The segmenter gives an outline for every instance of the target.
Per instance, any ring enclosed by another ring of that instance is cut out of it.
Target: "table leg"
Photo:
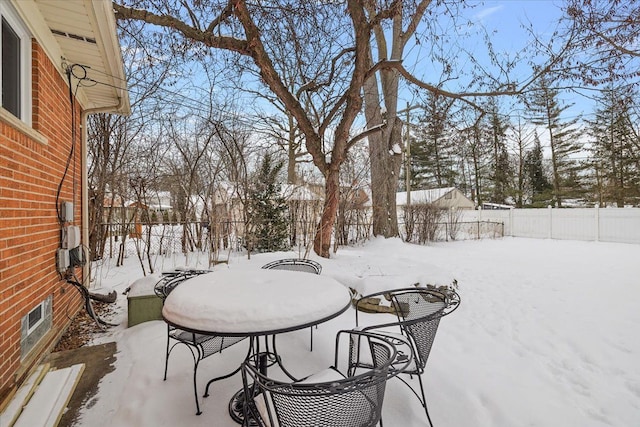
[[[252,396],[249,402],[246,402],[246,395],[244,389],[241,389],[234,394],[229,403],[229,413],[232,419],[239,424],[252,427],[261,425],[258,421],[250,415],[256,410],[246,410],[245,405],[254,406],[253,399],[256,396]],[[248,419],[245,419],[245,410],[248,416],[249,415]]]
[[[268,361],[269,353],[265,352],[258,354],[258,364],[259,372],[263,375],[267,376]],[[278,358],[277,354],[273,354],[277,362]]]
[[[250,415],[255,412],[251,410],[254,404],[252,399],[256,396],[251,396],[248,401],[245,391],[244,386],[233,395],[229,402],[228,410],[231,417],[235,422],[244,426],[254,427],[261,424]],[[252,361],[258,368],[260,373],[266,376],[268,365],[268,347],[265,336],[265,342],[266,352],[260,352],[260,337],[250,337],[250,348],[245,361]],[[255,387],[250,387],[250,390],[255,390]],[[245,414],[250,416],[245,420]]]
[[[283,365],[280,357],[277,352],[275,340],[275,335],[272,335],[272,343],[270,349],[268,336],[264,336],[264,347],[265,351],[260,351],[260,337],[251,337],[250,351],[246,359],[253,361],[258,370],[262,375],[267,376],[268,367],[272,365],[277,364],[284,373],[293,381],[298,380],[286,370]],[[236,392],[232,397],[229,403],[229,413],[232,419],[243,426],[258,426],[261,424],[251,416],[257,413],[253,401],[255,394],[250,397],[248,401],[244,388]],[[253,387],[249,388],[257,394],[257,389]],[[249,415],[249,419],[245,420],[245,413]]]

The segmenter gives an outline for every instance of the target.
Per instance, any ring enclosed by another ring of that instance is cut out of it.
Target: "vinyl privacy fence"
[[[504,222],[504,236],[571,240],[596,241],[640,244],[640,209],[636,208],[569,208],[565,209],[542,208],[536,209],[480,210],[463,212],[461,221],[481,221]]]

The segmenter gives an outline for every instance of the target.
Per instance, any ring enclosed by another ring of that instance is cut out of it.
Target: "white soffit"
[[[78,92],[78,98],[85,110],[98,109],[108,112],[129,114],[130,107],[120,47],[116,31],[116,23],[111,1],[107,0],[19,0],[14,3],[23,13],[23,17],[31,27],[36,37],[58,69],[62,72],[63,56],[67,64],[80,64],[86,67],[88,77],[99,83],[87,81],[82,84]],[[76,75],[83,75],[82,69],[75,69]],[[72,83],[75,91],[77,80],[73,79]]]

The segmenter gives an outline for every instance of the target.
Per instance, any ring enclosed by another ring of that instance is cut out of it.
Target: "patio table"
[[[181,329],[203,334],[222,336],[246,336],[251,338],[250,352],[247,357],[255,361],[261,371],[266,374],[269,358],[279,365],[286,374],[293,379],[283,366],[275,348],[275,337],[270,350],[267,341],[267,337],[282,333],[310,327],[329,320],[345,312],[351,302],[351,295],[346,287],[331,277],[292,271],[257,269],[229,269],[195,277],[187,280],[168,295],[163,307],[162,314],[166,322]],[[237,422],[242,423],[242,408],[237,399],[243,400],[242,390],[231,399],[230,414]],[[260,336],[264,339],[266,352],[260,350]],[[210,384],[220,378],[214,378],[207,383],[205,398]]]

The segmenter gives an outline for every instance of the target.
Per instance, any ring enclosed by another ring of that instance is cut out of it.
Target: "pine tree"
[[[425,113],[420,119],[420,123],[416,132],[416,138],[411,141],[412,188],[440,188],[454,185],[456,179],[455,162],[452,145],[451,135],[450,110],[452,102],[440,96],[428,93],[425,108]]]
[[[265,154],[250,191],[251,218],[255,228],[255,250],[261,252],[271,252],[289,249],[289,229],[287,219],[287,202],[281,194],[281,187],[277,180],[284,166],[284,162],[275,162],[270,154]]]
[[[534,144],[531,150],[527,151],[524,158],[524,166],[529,192],[530,205],[533,207],[541,207],[549,204],[551,197],[551,185],[544,170],[543,161],[543,153],[540,140],[536,132],[534,136]]]
[[[493,187],[491,197],[491,202],[503,204],[506,203],[507,196],[510,191],[510,184],[513,177],[513,171],[510,163],[506,145],[506,133],[508,125],[500,115],[495,100],[492,100],[490,106],[490,135],[493,147],[492,174]]]
[[[550,77],[540,79],[537,87],[529,101],[531,120],[533,124],[544,127],[548,135],[551,152],[551,180],[554,202],[557,207],[562,207],[562,200],[568,197],[575,197],[583,190],[580,180],[582,167],[574,158],[577,153],[582,150],[582,145],[578,142],[579,132],[575,125],[579,118],[564,120],[560,117],[572,105],[562,105],[558,98],[559,91],[551,87]]]
[[[640,172],[638,168],[638,153],[633,143],[635,137],[630,112],[633,102],[634,96],[625,89],[624,91],[610,86],[598,99],[598,107],[595,112],[594,119],[587,122],[592,144],[592,165],[596,178],[595,192],[598,204],[603,206],[609,203],[614,203],[619,207],[623,207],[627,201],[638,196],[640,180]]]

